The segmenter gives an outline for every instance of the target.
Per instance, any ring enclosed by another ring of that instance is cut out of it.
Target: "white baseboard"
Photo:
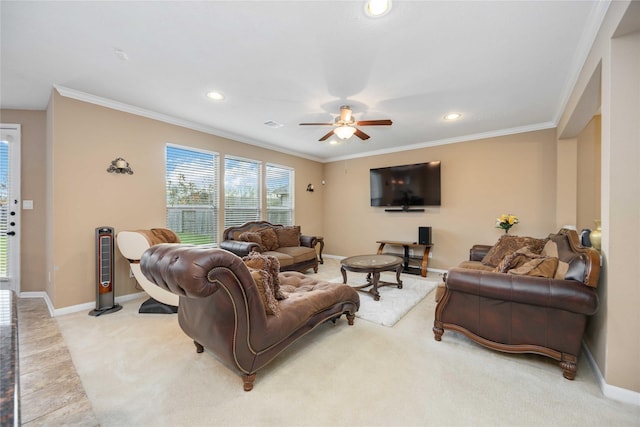
[[[58,309],[55,309],[47,293],[45,292],[20,292],[20,298],[43,298],[48,308],[51,317],[55,317],[87,310],[90,311],[95,309],[96,303],[92,302],[83,303]],[[124,302],[139,298],[146,295],[145,291],[116,297],[114,298],[116,303]]]
[[[582,345],[583,350],[594,373],[599,386],[604,396],[610,399],[637,406],[640,406],[640,393],[619,387],[607,384],[587,344],[583,340]]]

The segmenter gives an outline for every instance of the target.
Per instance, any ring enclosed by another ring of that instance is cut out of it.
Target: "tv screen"
[[[370,186],[371,206],[398,206],[402,207],[417,206],[441,206],[441,174],[440,161],[432,161],[432,162],[416,164],[370,169]]]

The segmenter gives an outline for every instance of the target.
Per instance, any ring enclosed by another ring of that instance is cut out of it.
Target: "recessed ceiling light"
[[[271,120],[268,121],[263,124],[268,127],[275,128],[280,128],[284,126],[283,124]]]
[[[216,101],[221,101],[225,99],[225,97],[222,93],[215,91],[211,91],[206,94],[206,96],[209,98]]]
[[[123,61],[128,61],[129,59],[129,58],[126,52],[120,49],[116,48],[114,48],[113,51],[114,55],[119,59]]]
[[[340,141],[333,139],[329,141],[329,144],[332,145],[337,145],[341,142]]]
[[[461,118],[462,116],[462,114],[458,113],[450,113],[444,116],[444,118],[445,120],[450,121],[456,120]]]
[[[386,14],[390,11],[392,4],[391,0],[369,0],[365,5],[365,10],[366,14],[372,17],[380,17]]]

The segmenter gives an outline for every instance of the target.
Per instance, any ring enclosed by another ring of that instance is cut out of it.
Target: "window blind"
[[[260,220],[261,216],[261,162],[252,160],[228,156],[225,156],[224,165],[225,169],[224,174],[224,228],[241,225],[247,222]]]
[[[166,149],[166,223],[168,228],[177,233],[183,243],[200,244],[217,244],[219,211],[218,206],[218,153],[167,144]]]
[[[294,198],[293,183],[294,171],[290,168],[269,164],[267,164],[265,172],[266,186],[266,220],[274,224],[293,225],[294,217]]]

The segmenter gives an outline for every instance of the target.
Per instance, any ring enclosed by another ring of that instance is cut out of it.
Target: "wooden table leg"
[[[378,291],[378,284],[380,276],[380,272],[375,272],[374,274],[373,272],[373,277],[372,284],[373,286],[370,292],[373,294],[375,302],[380,300],[380,295]]]
[[[430,249],[429,247],[425,247],[425,248],[421,265],[421,277],[427,277],[427,271],[428,261]]]
[[[320,246],[319,251],[319,263],[322,264],[323,264],[322,252],[323,252],[324,245],[324,241],[323,237],[316,237],[317,242]]]
[[[401,271],[403,270],[402,266],[398,266],[396,270],[396,276],[397,286],[400,290],[401,289],[403,288],[403,284],[401,279],[400,278]]]

